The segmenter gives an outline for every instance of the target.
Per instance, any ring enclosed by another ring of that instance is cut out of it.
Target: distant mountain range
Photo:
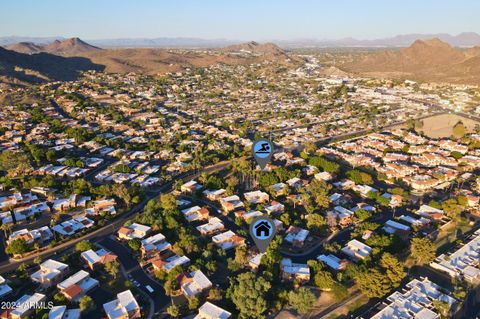
[[[47,44],[36,44],[32,42],[21,42],[4,46],[6,49],[15,51],[17,52],[30,54],[34,53],[45,52],[55,54],[68,54],[102,50],[102,49],[87,43],[78,38],[72,38],[64,40],[55,40],[51,43]]]
[[[480,47],[475,47],[464,50],[460,50],[437,38],[427,40],[416,40],[411,46],[397,50],[386,50],[378,52],[372,52],[356,56],[351,60],[338,67],[343,70],[352,73],[375,77],[392,78],[401,78],[425,81],[448,82],[453,83],[480,84]]]
[[[282,40],[271,40],[267,42],[272,42],[284,48],[309,47],[406,47],[411,45],[417,40],[424,40],[433,38],[437,38],[453,46],[464,47],[480,46],[480,34],[473,32],[465,32],[457,35],[451,35],[446,33],[430,34],[404,34],[386,38],[365,40],[352,38],[334,39],[304,39]],[[141,47],[150,48],[218,48],[242,42],[238,40],[216,39],[186,38],[173,38],[162,37],[158,38],[129,38],[85,40],[92,45],[105,48],[113,47],[124,48],[128,47],[135,48]],[[62,41],[66,39],[62,37],[45,37],[41,38],[29,37],[19,37],[12,36],[8,37],[0,37],[0,46],[5,46],[21,42],[29,42],[39,45],[44,45],[57,40]]]

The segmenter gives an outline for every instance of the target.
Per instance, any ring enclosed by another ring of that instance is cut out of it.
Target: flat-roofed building
[[[109,319],[128,319],[141,318],[141,310],[139,305],[135,298],[130,290],[127,290],[117,294],[117,299],[104,304],[103,305],[104,310],[106,314]]]
[[[184,275],[181,280],[181,289],[183,293],[187,298],[191,298],[211,288],[212,287],[212,283],[204,274],[201,270],[196,270],[198,271],[194,271],[187,275]]]
[[[117,255],[113,254],[113,253],[102,248],[96,251],[94,251],[91,249],[81,253],[81,258],[86,262],[90,269],[94,270],[94,268],[98,265],[104,265],[110,262],[117,260]]]
[[[198,315],[193,318],[195,319],[228,319],[231,315],[231,313],[209,302],[206,302],[200,307],[198,311]]]
[[[99,282],[95,279],[91,278],[89,273],[83,270],[81,270],[76,273],[57,285],[57,286],[60,291],[68,300],[77,301],[81,299],[85,294],[99,285]]]
[[[55,306],[49,310],[48,319],[80,319],[81,314],[80,309],[69,309],[68,310],[66,306]]]
[[[124,239],[128,240],[133,239],[141,239],[148,235],[151,231],[151,227],[144,225],[136,223],[132,223],[131,225],[122,227],[118,230],[118,236],[120,239]]]
[[[28,318],[33,312],[36,307],[41,307],[41,303],[46,301],[46,295],[38,293],[34,293],[33,295],[24,295],[15,302],[14,301],[15,309],[11,310],[8,318],[15,319],[19,319]]]
[[[478,266],[480,262],[480,230],[478,230],[474,233],[475,237],[449,256],[443,254],[437,257],[430,265],[433,268],[445,272],[454,278],[462,278],[470,282],[478,283],[480,280],[480,270]]]
[[[340,270],[344,270],[349,263],[347,260],[338,258],[337,256],[330,254],[326,255],[322,254],[317,257],[317,260],[323,262],[328,266],[333,269],[338,271]]]
[[[308,282],[310,279],[310,267],[306,264],[293,263],[291,259],[287,258],[283,258],[281,262],[281,267],[282,279],[292,281],[294,280],[301,283]]]
[[[349,241],[346,246],[341,249],[345,254],[351,257],[355,260],[357,260],[364,259],[370,255],[372,251],[371,247],[355,239],[350,241]]]
[[[56,285],[59,281],[63,279],[69,271],[69,265],[50,259],[49,259],[40,264],[40,270],[36,271],[30,276],[32,281],[36,282],[40,284],[45,288]]]
[[[455,299],[446,294],[442,293],[443,288],[432,282],[427,278],[423,278],[419,279],[415,279],[409,282],[402,291],[396,291],[388,297],[382,305],[385,307],[369,318],[374,319],[407,318],[430,319],[438,319],[442,317],[436,311],[433,304],[434,301],[440,301],[446,303],[451,310],[456,303],[457,303]]]

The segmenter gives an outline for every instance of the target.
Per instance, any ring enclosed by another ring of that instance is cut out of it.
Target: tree
[[[264,318],[263,314],[268,308],[268,303],[265,297],[272,285],[262,277],[258,277],[253,273],[249,272],[238,275],[236,279],[232,282],[228,292],[229,297],[235,305],[239,312],[239,318]]]
[[[14,240],[9,243],[5,250],[6,254],[16,255],[20,255],[25,253],[31,250],[30,246],[27,243],[23,238],[19,238]]]
[[[120,269],[120,265],[118,261],[114,260],[114,261],[107,262],[105,265],[105,269],[110,275],[116,279],[119,271]]]
[[[217,301],[222,299],[222,290],[218,288],[211,288],[209,292],[207,298],[207,300],[213,301]]]
[[[180,309],[177,305],[173,304],[167,308],[167,312],[171,317],[176,318],[180,316]]]
[[[307,191],[310,195],[313,200],[319,208],[328,208],[330,204],[329,195],[329,191],[330,191],[332,187],[324,181],[320,181],[315,179],[307,186]]]
[[[189,310],[195,310],[199,307],[200,301],[198,297],[194,296],[194,297],[188,299],[188,306]]]
[[[453,127],[453,137],[456,138],[463,138],[465,135],[466,129],[464,124],[460,121]]]
[[[434,245],[429,239],[425,238],[416,237],[411,240],[411,256],[417,264],[428,264],[434,260],[436,256],[436,250]]]
[[[160,205],[163,210],[168,211],[174,211],[178,209],[178,205],[175,196],[172,194],[162,194],[160,197]]]
[[[82,313],[83,312],[89,312],[95,309],[95,304],[93,300],[90,296],[86,295],[82,297],[79,302],[79,307]]]
[[[288,301],[290,306],[294,309],[300,314],[304,314],[308,313],[311,309],[316,299],[315,295],[313,294],[311,290],[305,287],[302,287],[295,291],[290,291],[288,295]]]
[[[356,276],[356,281],[361,291],[370,298],[381,298],[389,292],[390,288],[390,284],[388,280],[384,274],[382,274],[380,270],[376,268],[372,268],[367,271],[363,272]]]
[[[134,251],[139,251],[141,246],[141,241],[139,239],[135,238],[128,241],[128,246]]]
[[[369,211],[363,209],[359,209],[355,211],[355,214],[359,220],[363,221],[371,217],[372,215],[373,214]]]
[[[356,170],[351,170],[346,173],[347,178],[356,183],[357,184],[364,184],[369,185],[373,184],[373,179],[371,175],[367,173],[354,169]]]
[[[315,274],[314,278],[314,282],[316,286],[325,291],[329,291],[334,287],[335,283],[335,282],[331,273],[327,271],[324,271],[320,270]]]
[[[283,239],[279,236],[275,236],[275,237],[271,242],[264,256],[262,256],[261,260],[261,264],[265,265],[267,269],[272,270],[274,269],[272,268],[279,265],[282,258],[281,254],[280,253],[280,249]]]
[[[381,267],[384,268],[386,276],[390,282],[393,288],[398,287],[403,279],[405,278],[406,274],[403,266],[396,257],[389,253],[384,253],[381,258],[380,263]]]
[[[319,231],[323,229],[326,224],[326,220],[325,219],[322,215],[316,213],[312,213],[308,215],[307,222],[307,228],[311,230],[314,230]]]
[[[446,215],[454,221],[458,221],[457,220],[460,214],[464,209],[464,207],[458,203],[457,199],[453,198],[451,198],[441,203],[441,208],[444,210]]]
[[[248,262],[248,251],[246,247],[244,246],[237,246],[235,250],[235,261],[238,265],[243,266],[245,266]]]
[[[75,250],[78,252],[84,252],[88,250],[93,249],[93,245],[87,240],[83,240],[79,242],[75,245]]]
[[[34,258],[33,262],[38,265],[41,264],[42,260],[43,259],[39,256],[38,256]]]

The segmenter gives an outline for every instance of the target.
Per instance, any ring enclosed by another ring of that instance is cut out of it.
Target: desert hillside
[[[480,48],[477,47],[466,50],[455,48],[444,42],[438,39],[433,39],[429,40],[417,40],[409,47],[398,50],[387,50],[379,52],[372,52],[357,56],[350,61],[344,63],[341,68],[346,71],[369,76],[380,77],[392,77],[409,78],[424,81],[432,81],[457,83],[480,84]]]

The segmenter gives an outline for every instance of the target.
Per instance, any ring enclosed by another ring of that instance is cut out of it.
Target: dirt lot
[[[476,125],[480,124],[479,122],[466,118],[460,116],[455,114],[441,114],[427,118],[423,120],[424,125],[421,131],[427,136],[431,138],[438,138],[449,137],[452,135],[453,127],[457,122],[462,121],[466,127],[468,132],[473,131]]]

